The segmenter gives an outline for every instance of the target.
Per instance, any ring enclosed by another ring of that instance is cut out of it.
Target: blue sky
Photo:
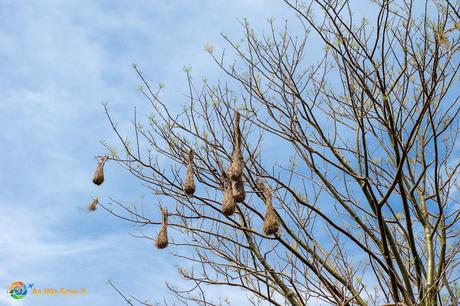
[[[140,82],[132,68],[133,63],[138,64],[150,82],[167,84],[162,94],[173,110],[186,102],[187,86],[183,66],[192,66],[195,80],[205,76],[212,82],[223,75],[202,47],[209,41],[218,51],[227,46],[219,34],[224,33],[236,39],[242,36],[241,20],[246,17],[256,30],[267,29],[266,19],[275,15],[280,24],[289,17],[293,27],[296,23],[292,14],[280,0],[224,0],[76,1],[54,0],[28,1],[0,0],[0,140],[2,145],[0,173],[0,305],[48,306],[67,305],[89,305],[93,306],[122,305],[122,301],[106,283],[109,278],[123,291],[153,302],[170,297],[164,281],[182,285],[169,250],[158,251],[150,241],[129,236],[138,230],[100,210],[90,215],[84,209],[94,195],[106,201],[109,197],[128,202],[137,202],[149,193],[135,179],[114,164],[106,166],[106,181],[102,187],[95,187],[91,181],[96,162],[94,156],[105,152],[100,140],[117,143],[103,111],[101,102],[108,102],[111,113],[125,132],[134,108],[141,114],[149,112],[148,105],[137,89]],[[87,288],[87,297],[44,297],[29,296],[18,302],[6,296],[6,288],[15,280],[32,283],[38,288]],[[210,288],[209,293],[215,297],[231,295],[232,305],[245,305],[245,295],[223,288]],[[318,40],[309,40],[309,56],[322,50]],[[278,156],[283,149],[273,145],[272,155]],[[369,3],[358,8],[363,14]]]
[[[119,305],[124,303],[106,283],[109,278],[120,288],[142,299],[161,300],[168,294],[164,282],[168,280],[180,285],[181,281],[167,251],[159,252],[147,241],[130,237],[137,230],[101,211],[90,215],[83,209],[96,194],[103,199],[109,196],[126,201],[136,201],[148,192],[122,170],[116,167],[107,167],[105,184],[100,189],[90,183],[95,165],[94,156],[104,152],[99,140],[113,141],[114,137],[102,110],[101,102],[107,101],[114,117],[122,123],[128,123],[134,106],[143,111],[147,105],[136,89],[139,82],[132,69],[132,63],[138,63],[150,81],[166,83],[165,95],[172,107],[181,105],[187,89],[183,67],[190,64],[196,77],[207,75],[209,79],[219,75],[217,68],[203,50],[203,44],[208,41],[218,48],[225,46],[219,34],[223,32],[236,38],[240,37],[241,27],[237,20],[247,17],[256,28],[265,26],[267,17],[276,16],[282,19],[286,8],[281,2],[276,0],[140,1],[17,1],[1,0],[0,5],[0,115],[0,138],[2,145],[0,171],[0,291],[0,305],[90,305],[94,306]],[[6,297],[6,288],[15,280],[34,283],[36,287],[73,288],[87,287],[87,297],[27,297],[19,302]],[[241,305],[244,296],[233,296],[234,303]],[[223,295],[223,289],[216,289],[213,295]]]

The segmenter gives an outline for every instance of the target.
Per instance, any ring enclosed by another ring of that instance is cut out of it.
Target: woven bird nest
[[[245,199],[245,192],[243,180],[241,177],[240,179],[236,180],[237,181],[232,180],[232,192],[233,198],[236,203],[242,203]]]
[[[104,181],[104,168],[105,162],[109,159],[107,158],[109,157],[105,156],[101,158],[100,158],[93,177],[93,183],[97,185],[101,185]]]
[[[264,233],[268,235],[272,235],[278,232],[279,228],[279,220],[274,207],[273,208],[272,199],[272,190],[269,188],[263,187],[265,203],[266,205],[266,209],[264,218],[263,229]]]
[[[240,114],[237,112],[235,116],[234,125],[233,130],[234,128],[234,136],[233,147],[232,162],[230,167],[228,171],[229,175],[232,180],[236,181],[242,178],[243,174],[244,167],[243,162],[243,158],[241,146],[242,144],[242,137],[240,127],[239,128],[240,122]]]
[[[236,207],[236,204],[233,195],[233,190],[232,185],[230,182],[226,182],[224,189],[224,195],[222,205],[222,211],[224,215],[229,216],[233,215],[235,211]]]
[[[162,207],[161,209],[162,217],[162,222],[161,227],[156,239],[155,244],[158,249],[163,249],[167,247],[168,245],[168,236],[167,232],[168,220],[168,213],[167,209]]]
[[[194,151],[192,150],[191,149],[188,155],[188,159],[187,174],[184,183],[184,192],[188,195],[190,196],[194,194],[196,187],[194,179],[193,159]]]
[[[87,207],[87,211],[92,212],[96,211],[97,210],[97,206],[99,203],[98,197],[94,197],[91,202]]]

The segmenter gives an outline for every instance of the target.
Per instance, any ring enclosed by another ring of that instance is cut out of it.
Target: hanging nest
[[[269,188],[265,188],[265,191],[264,196],[266,205],[266,209],[263,226],[263,230],[266,235],[271,235],[276,233],[279,229],[279,222],[278,217],[272,204],[272,192]]]
[[[236,203],[242,203],[245,199],[245,192],[243,180],[241,177],[240,179],[236,180],[232,180],[232,192],[233,198]]]
[[[229,169],[229,173],[232,180],[238,180],[242,178],[243,172],[243,156],[240,149],[237,149],[233,154],[232,158],[232,162],[230,167]]]
[[[96,198],[93,198],[91,202],[87,207],[87,211],[92,212],[96,211],[97,210],[97,206],[99,203],[98,197],[94,197]]]
[[[232,185],[230,182],[226,182],[224,189],[224,195],[222,205],[222,211],[224,215],[229,216],[233,215],[235,211],[236,207],[236,205],[235,201],[233,197],[233,190]]]
[[[232,162],[230,167],[228,171],[231,179],[236,181],[242,178],[243,174],[243,157],[241,147],[242,140],[241,131],[239,126],[240,118],[240,114],[237,112],[235,116],[234,127],[234,137],[233,147]]]
[[[163,249],[167,247],[168,245],[168,236],[167,232],[168,218],[168,214],[167,209],[162,207],[161,209],[162,217],[162,222],[160,230],[156,239],[155,244],[158,249]]]
[[[189,196],[193,195],[196,189],[196,187],[193,174],[194,174],[193,165],[193,159],[194,151],[192,150],[191,149],[188,155],[188,160],[187,173],[186,178],[184,182],[184,192]]]
[[[104,181],[104,167],[105,163],[108,159],[108,157],[107,156],[103,156],[99,161],[94,174],[93,179],[93,183],[97,185],[101,185]]]

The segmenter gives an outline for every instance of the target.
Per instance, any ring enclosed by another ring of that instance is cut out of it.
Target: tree
[[[271,20],[269,34],[256,35],[247,22],[243,23],[245,38],[242,44],[223,36],[237,56],[235,62],[228,66],[225,55],[217,55],[211,46],[205,47],[215,62],[229,77],[227,83],[196,83],[187,69],[189,99],[182,112],[174,115],[159,95],[161,87],[154,89],[138,67],[134,67],[143,84],[142,93],[151,104],[153,114],[143,126],[135,116],[133,121],[134,139],[130,141],[119,131],[106,106],[105,111],[121,144],[123,155],[107,143],[109,163],[116,161],[150,189],[167,220],[159,213],[153,216],[143,213],[143,209],[115,201],[98,204],[114,215],[143,227],[152,236],[160,223],[169,233],[169,248],[182,259],[193,264],[193,269],[179,269],[180,274],[193,285],[187,291],[168,285],[183,304],[213,305],[225,303],[212,301],[206,296],[206,286],[229,286],[241,288],[248,295],[248,304],[307,305],[319,300],[330,305],[379,305],[384,302],[411,305],[458,305],[460,294],[457,283],[459,256],[458,222],[460,211],[457,180],[460,164],[458,150],[460,2],[446,1],[378,0],[373,4],[377,14],[375,20],[354,20],[350,2],[343,0],[314,0],[307,3],[285,0],[286,4],[296,13],[303,28],[303,37],[291,35],[286,24],[279,33]],[[313,65],[308,61],[309,39],[320,39],[324,46],[321,59]],[[272,156],[269,143],[283,147],[282,156]]]

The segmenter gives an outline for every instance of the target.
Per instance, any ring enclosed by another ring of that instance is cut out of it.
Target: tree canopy
[[[142,83],[141,91],[153,111],[144,121],[136,117],[131,121],[135,137],[129,139],[120,131],[106,106],[105,111],[121,146],[106,144],[108,151],[100,165],[118,163],[151,191],[154,200],[144,206],[159,206],[155,215],[147,214],[143,207],[136,207],[114,200],[97,204],[112,214],[142,227],[145,236],[188,263],[178,271],[190,284],[189,289],[167,284],[182,304],[225,305],[225,299],[214,301],[206,295],[206,286],[228,286],[239,288],[247,295],[248,305],[310,305],[318,302],[331,305],[377,305],[400,302],[406,305],[458,305],[459,219],[458,175],[460,164],[458,143],[460,15],[458,1],[377,0],[373,2],[375,19],[356,18],[352,8],[360,1],[330,0],[297,1],[285,0],[297,17],[289,21],[301,27],[301,35],[291,33],[287,23],[281,26],[271,19],[265,33],[256,33],[247,22],[243,22],[244,39],[238,42],[223,36],[235,56],[230,59],[207,44],[206,49],[216,64],[227,75],[227,80],[196,82],[188,69],[188,98],[181,112],[172,112],[159,93],[163,88],[151,85],[138,66],[133,66]],[[322,54],[317,62],[310,61],[313,52]]]

